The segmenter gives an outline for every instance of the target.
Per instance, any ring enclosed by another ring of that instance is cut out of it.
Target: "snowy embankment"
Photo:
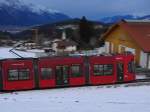
[[[42,90],[38,90],[22,92],[8,93],[4,94],[0,94],[0,111],[3,112],[150,112],[150,86],[144,86],[130,87],[126,87],[115,85],[117,86],[102,86],[88,87],[68,88],[56,89]]]
[[[29,52],[21,51],[13,50],[13,52],[11,52],[9,51],[13,48],[9,47],[0,47],[0,59],[14,58],[21,58],[16,55],[17,53],[18,54],[23,57],[25,58],[32,57],[36,57],[36,54],[33,52]],[[15,52],[16,54],[12,53]]]

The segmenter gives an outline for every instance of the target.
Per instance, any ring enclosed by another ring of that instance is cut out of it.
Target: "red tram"
[[[23,90],[30,89],[51,88],[67,86],[75,86],[90,85],[111,84],[121,82],[127,82],[135,80],[134,65],[134,56],[132,55],[115,55],[113,56],[99,56],[81,57],[83,56],[77,57],[51,57],[47,58],[29,59],[13,59],[1,60],[0,63],[0,89],[1,91],[10,90]]]

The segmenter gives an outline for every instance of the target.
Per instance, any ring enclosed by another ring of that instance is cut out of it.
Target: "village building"
[[[150,21],[146,20],[140,21],[141,20],[137,21],[133,20],[132,21],[126,20],[121,20],[121,21],[115,24],[104,34],[103,38],[105,42],[105,51],[108,53],[119,53],[130,52],[134,54],[135,56],[135,61],[137,65],[139,65],[144,68],[150,68]]]
[[[66,35],[65,30],[62,34],[62,38],[60,39],[55,39],[52,43],[52,49],[56,52],[73,52],[77,50],[77,43],[71,40],[66,38]]]

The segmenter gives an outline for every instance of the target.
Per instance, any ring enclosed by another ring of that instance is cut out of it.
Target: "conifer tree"
[[[80,21],[79,28],[79,33],[82,41],[83,41],[88,44],[89,44],[90,40],[90,39],[93,35],[93,33],[94,29],[93,31],[93,26],[92,22],[88,21],[84,15]]]

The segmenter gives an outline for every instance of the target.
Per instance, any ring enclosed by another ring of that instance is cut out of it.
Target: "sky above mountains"
[[[123,15],[130,14],[139,16],[143,15],[147,15],[150,14],[150,0],[21,0],[27,3],[32,3],[36,5],[39,5],[44,6],[48,8],[54,9],[64,13],[72,17],[78,17],[85,16],[89,18],[90,19],[96,20],[102,18],[102,17],[118,15]]]

